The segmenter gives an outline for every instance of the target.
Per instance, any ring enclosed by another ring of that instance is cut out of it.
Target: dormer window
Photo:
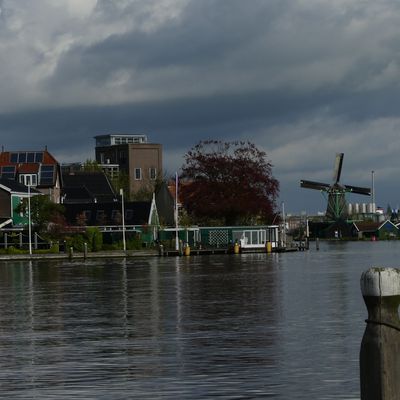
[[[37,186],[37,175],[35,174],[22,174],[20,175],[19,176],[19,181],[20,183],[25,185],[26,186]]]

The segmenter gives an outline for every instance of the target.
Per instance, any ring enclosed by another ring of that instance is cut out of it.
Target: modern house
[[[96,143],[95,152],[96,161],[107,174],[112,177],[125,172],[129,179],[129,191],[131,196],[141,189],[152,187],[158,177],[162,175],[162,144],[149,143],[146,135],[132,134],[109,134],[95,136]]]
[[[61,177],[60,166],[56,159],[46,149],[42,151],[14,151],[12,152],[3,150],[0,154],[0,177],[3,179],[8,179],[36,189],[40,192],[49,196],[52,201],[56,203],[60,203],[61,185]]]

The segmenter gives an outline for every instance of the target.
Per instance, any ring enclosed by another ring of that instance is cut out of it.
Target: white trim
[[[142,180],[142,168],[136,167],[134,169],[134,180]],[[140,173],[140,176],[141,177],[137,178],[137,174],[136,173],[138,169]]]
[[[159,225],[159,220],[158,211],[156,205],[155,199],[155,195],[153,192],[153,197],[151,203],[151,204],[148,221],[148,225],[152,225],[152,221],[151,221],[153,213],[154,212],[156,213],[157,221],[157,225]]]

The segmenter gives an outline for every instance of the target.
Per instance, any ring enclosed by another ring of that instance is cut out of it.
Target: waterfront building
[[[6,151],[2,150],[0,154],[0,178],[12,180],[35,189],[44,194],[48,195],[51,200],[56,203],[60,203],[61,185],[61,172],[59,163],[48,151],[46,146],[45,150],[39,151]]]
[[[26,226],[28,223],[28,215],[16,211],[16,208],[26,199],[30,196],[40,195],[41,193],[33,188],[29,188],[25,185],[13,180],[5,178],[0,178],[0,230],[5,231],[16,228]]]
[[[147,189],[153,187],[155,182],[158,177],[162,176],[162,144],[149,143],[146,135],[138,134],[108,134],[95,136],[96,143],[95,152],[96,161],[109,176],[114,177],[120,173],[124,173],[128,176],[129,182],[129,194],[132,195],[141,189]]]

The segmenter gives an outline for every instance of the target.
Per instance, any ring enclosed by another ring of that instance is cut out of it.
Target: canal
[[[311,251],[282,254],[258,254],[182,257],[47,262],[35,261],[1,262],[0,267],[0,397],[14,399],[215,399],[359,399],[358,355],[366,314],[359,287],[360,274],[371,266],[400,266],[400,242],[366,242],[344,243],[320,243],[320,252],[311,244]]]

